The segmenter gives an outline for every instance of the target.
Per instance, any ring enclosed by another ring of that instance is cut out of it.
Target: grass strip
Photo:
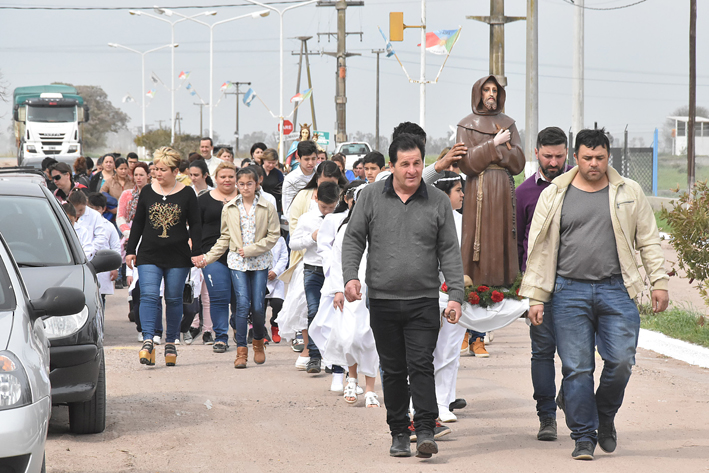
[[[709,348],[709,319],[695,310],[682,307],[672,306],[666,311],[660,314],[654,314],[649,304],[640,305],[641,325],[642,328],[662,333],[670,337],[692,343]]]

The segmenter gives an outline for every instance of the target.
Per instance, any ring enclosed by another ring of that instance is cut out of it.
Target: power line
[[[604,11],[616,10],[628,8],[645,2],[648,0],[640,0],[633,3],[621,6],[611,7],[589,7],[575,4],[574,0],[563,0],[564,2],[574,6],[578,8],[581,8],[589,10]]]
[[[101,7],[60,7],[38,6],[0,6],[0,10],[34,10],[57,11],[104,11],[127,10],[152,10],[152,7],[139,6]],[[228,7],[238,7],[255,6],[247,2],[242,4],[225,4],[205,5],[171,6],[162,6],[161,8],[174,10],[185,9],[225,8]],[[262,2],[267,5],[275,5],[300,3],[299,1],[291,0]]]

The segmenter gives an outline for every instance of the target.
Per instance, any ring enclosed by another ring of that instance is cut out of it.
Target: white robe
[[[108,245],[101,248],[97,248],[97,250],[108,249],[118,252],[120,254],[121,249],[120,240],[117,229],[109,221],[104,218],[101,218],[102,221],[98,221],[98,224],[101,225],[108,236]],[[110,278],[110,271],[97,273],[97,279],[99,283],[99,290],[100,294],[113,295],[114,293],[114,285]]]
[[[84,214],[77,222],[74,227],[85,254],[86,258],[90,261],[99,249],[109,248],[109,235],[101,221],[105,220],[102,215],[87,206]]]
[[[276,278],[267,282],[268,293],[265,298],[273,298],[284,299],[285,295],[285,283],[277,278],[287,269],[289,257],[285,241],[283,237],[279,237],[278,241],[271,251],[272,255],[272,265],[269,271],[273,271],[276,275]]]

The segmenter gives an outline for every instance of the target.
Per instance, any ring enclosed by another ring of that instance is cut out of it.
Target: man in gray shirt
[[[342,262],[346,299],[351,302],[362,298],[358,272],[364,249],[368,248],[366,276],[370,313],[370,321],[383,373],[383,390],[386,401],[387,419],[393,439],[390,456],[410,456],[408,405],[411,396],[415,411],[414,425],[417,437],[417,456],[427,458],[438,451],[433,432],[438,412],[434,381],[433,355],[440,326],[438,270],[443,271],[448,288],[449,302],[444,314],[450,323],[458,323],[464,292],[462,260],[449,198],[446,194],[422,181],[423,159],[425,152],[424,143],[416,135],[402,134],[393,140],[389,150],[392,173],[387,179],[369,185],[361,194],[352,212],[343,243]]]
[[[652,288],[651,297],[655,313],[664,311],[668,304],[667,279],[659,236],[653,212],[640,186],[632,180],[623,178],[608,163],[610,144],[604,130],[581,130],[576,137],[575,154],[578,166],[555,179],[540,195],[530,228],[527,266],[519,294],[530,299],[529,319],[536,327],[543,322],[544,302],[549,302],[553,315],[558,353],[562,363],[563,391],[557,401],[566,414],[566,422],[575,443],[572,458],[592,461],[596,444],[608,454],[616,449],[617,439],[614,418],[622,403],[635,359],[640,322],[635,296],[644,289],[643,278],[637,268],[635,250],[639,252]],[[604,362],[598,388],[594,395],[595,346]]]

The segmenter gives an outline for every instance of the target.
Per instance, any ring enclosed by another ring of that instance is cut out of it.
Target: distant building
[[[672,132],[672,155],[678,155],[687,154],[687,134],[689,117],[685,116],[671,116],[667,118],[675,121],[675,125]],[[709,155],[709,118],[706,118],[697,116],[695,123],[695,156],[704,155]]]

